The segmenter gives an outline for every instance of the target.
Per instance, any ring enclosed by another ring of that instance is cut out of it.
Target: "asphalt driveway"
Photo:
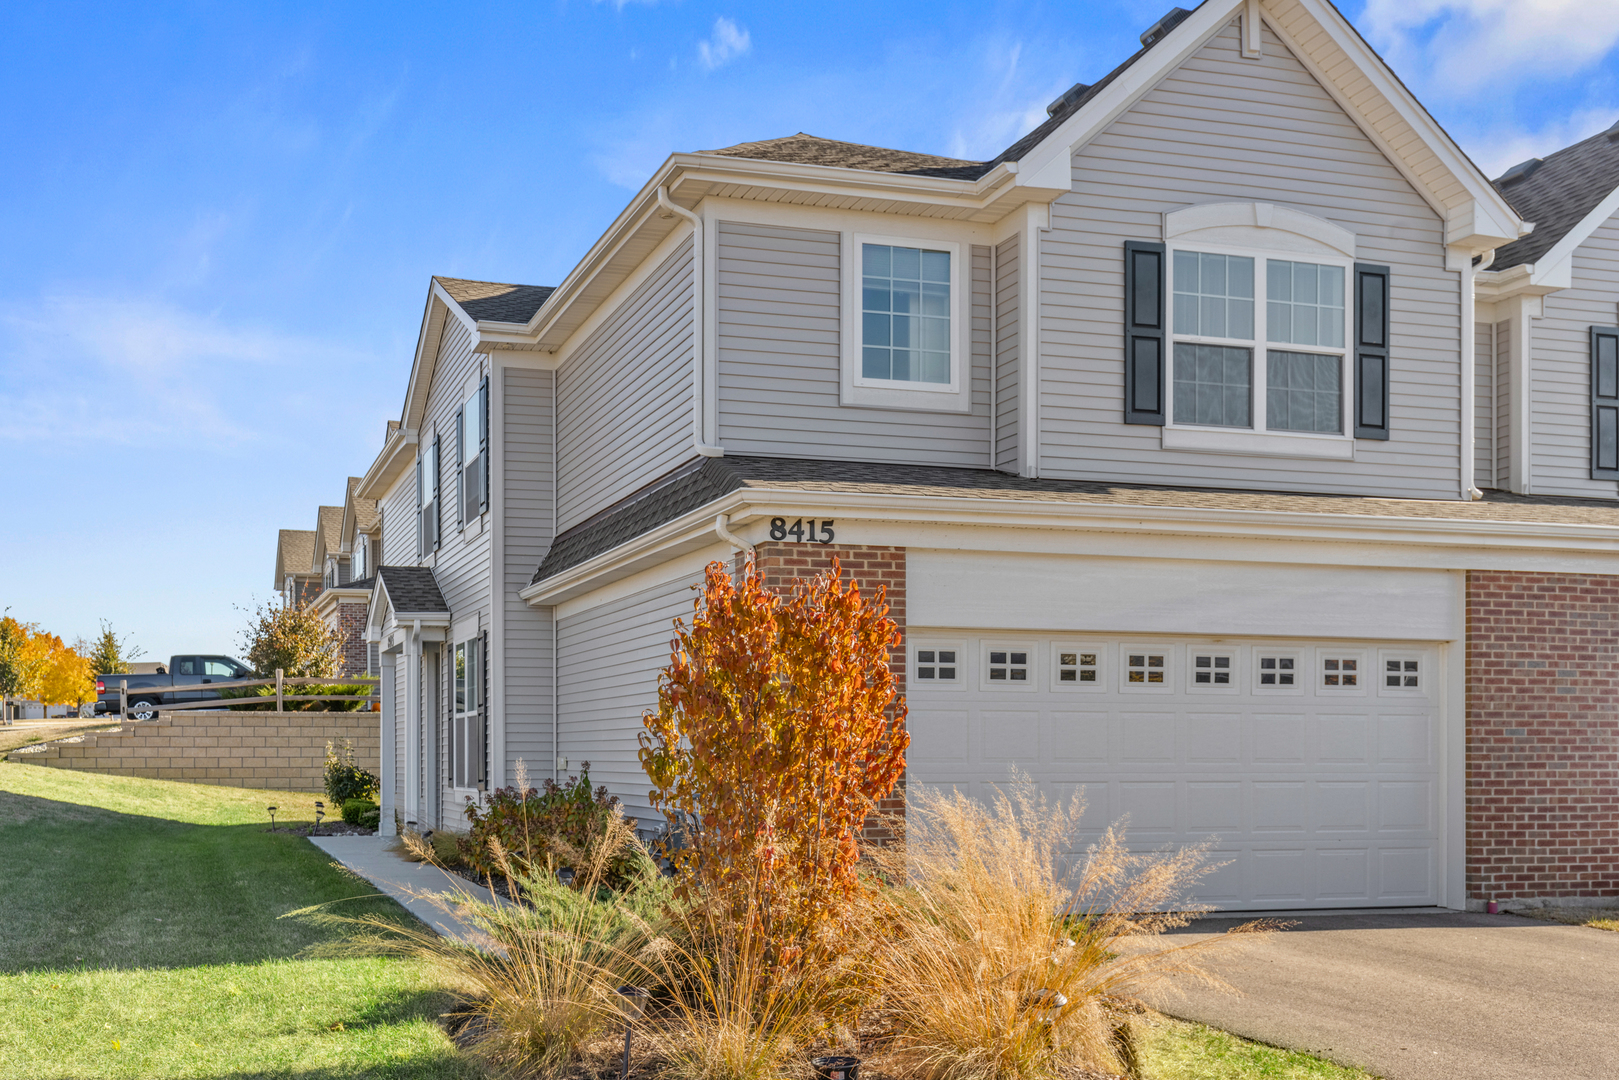
[[[1163,1011],[1267,1043],[1311,1052],[1397,1080],[1507,1080],[1554,1077],[1558,1080],[1613,1080],[1619,1069],[1619,933],[1505,916],[1423,913],[1398,915],[1335,915],[1299,918],[1296,926],[1235,953],[1216,966],[1243,994],[1234,997],[1201,990],[1158,1002]],[[1197,935],[1223,931],[1235,920],[1201,920],[1180,933]]]

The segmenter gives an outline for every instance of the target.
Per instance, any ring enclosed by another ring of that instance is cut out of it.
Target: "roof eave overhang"
[[[1619,185],[1613,190],[1534,263],[1524,264],[1498,272],[1490,271],[1481,272],[1477,277],[1488,282],[1501,293],[1488,299],[1502,299],[1518,295],[1543,295],[1573,287],[1573,259],[1579,248],[1603,225],[1619,214]],[[1481,291],[1479,299],[1487,298]]]
[[[1543,262],[1523,264],[1500,271],[1488,270],[1478,271],[1474,276],[1475,299],[1480,302],[1494,302],[1512,299],[1521,296],[1543,296],[1572,285],[1571,260],[1566,260],[1561,267],[1550,267]]]
[[[1021,499],[996,500],[988,507],[984,498],[928,495],[904,495],[748,487],[733,492],[612,549],[524,588],[518,595],[536,608],[558,604],[720,540],[715,530],[715,516],[725,514],[733,531],[788,509],[795,513],[824,509],[875,520],[908,524],[1170,535],[1209,538],[1330,542],[1436,548],[1482,547],[1619,557],[1619,525],[1611,526],[1430,517],[1408,518],[1368,515],[1086,503],[1080,504]]]
[[[366,473],[357,489],[357,496],[372,499],[380,499],[386,494],[400,474],[414,461],[414,448],[417,442],[417,430],[400,427],[391,433],[383,449]]]
[[[1003,162],[975,181],[687,153],[671,155],[526,325],[488,320],[475,323],[478,351],[556,351],[614,289],[634,271],[641,259],[624,257],[627,249],[649,250],[684,223],[657,205],[657,190],[667,188],[671,200],[691,210],[716,187],[745,187],[752,202],[803,202],[807,196],[880,201],[885,212],[994,223],[1029,202],[1048,204],[1071,189],[1071,182],[1048,188],[1021,182],[1018,163]]]

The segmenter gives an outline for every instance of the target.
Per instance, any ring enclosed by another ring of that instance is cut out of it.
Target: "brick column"
[[[1619,671],[1619,576],[1469,572],[1467,590],[1467,896],[1474,902],[1543,898],[1591,898],[1619,896]]]
[[[906,549],[902,547],[827,545],[770,541],[755,546],[756,563],[766,588],[785,593],[795,579],[812,577],[830,568],[833,557],[838,559],[845,575],[856,582],[865,597],[874,596],[879,586],[885,586],[889,617],[897,623],[901,638],[890,654],[890,667],[895,679],[895,693],[902,696],[906,693]],[[878,803],[878,812],[903,814],[905,809],[905,781],[902,777],[894,790]],[[869,822],[865,829],[865,838],[880,841],[890,838],[889,831]],[[743,560],[739,554],[737,565],[740,570]]]

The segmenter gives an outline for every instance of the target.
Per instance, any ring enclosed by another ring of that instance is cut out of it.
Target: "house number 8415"
[[[797,542],[807,542],[829,544],[834,541],[833,520],[797,519],[789,526],[783,517],[771,518],[770,535],[771,540],[783,540],[790,537]]]

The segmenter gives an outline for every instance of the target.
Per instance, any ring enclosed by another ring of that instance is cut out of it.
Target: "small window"
[[[1384,664],[1384,687],[1392,689],[1421,689],[1420,661],[1415,659],[1385,659]]]
[[[362,534],[356,538],[353,556],[353,576],[355,580],[363,580],[367,575],[367,538]]]
[[[1127,651],[1126,656],[1126,680],[1128,684],[1162,684],[1166,683],[1167,661],[1167,653],[1148,651]]]
[[[482,714],[484,677],[482,637],[475,637],[455,645],[453,653],[451,752],[450,769],[452,786],[463,789],[481,788],[485,780],[485,744],[484,719]]]
[[[1028,651],[991,649],[988,653],[987,678],[993,683],[1008,683],[1027,684],[1029,680],[1029,655]]]
[[[1329,655],[1322,658],[1321,685],[1327,688],[1357,688],[1361,686],[1360,658],[1352,656],[1335,656]]]
[[[1285,688],[1298,686],[1297,660],[1294,656],[1261,655],[1257,662],[1258,685],[1262,688]]]
[[[1094,684],[1099,682],[1099,656],[1098,652],[1064,651],[1057,652],[1057,679],[1060,684]]]
[[[1228,654],[1204,653],[1194,655],[1192,661],[1192,682],[1194,686],[1203,687],[1230,686],[1233,680],[1235,664],[1234,657]]]
[[[916,654],[917,658],[916,670],[918,679],[931,682],[952,682],[957,680],[957,651],[953,649],[919,649]]]

